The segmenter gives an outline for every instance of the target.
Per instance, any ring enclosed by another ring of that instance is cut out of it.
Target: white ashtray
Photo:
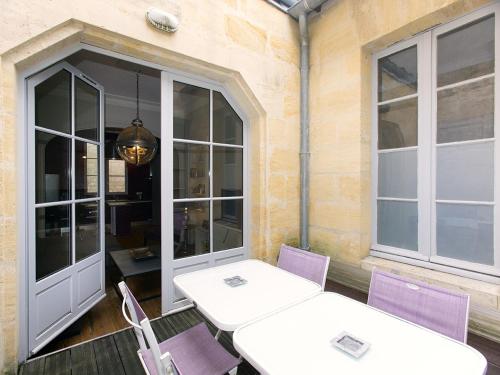
[[[361,357],[368,349],[370,346],[370,344],[352,335],[347,332],[343,331],[343,332],[333,339],[331,342],[334,346],[354,357],[357,358]]]
[[[228,285],[232,287],[235,287],[243,285],[247,283],[247,280],[246,280],[239,276],[232,276],[234,277],[226,278],[225,277],[224,282]]]

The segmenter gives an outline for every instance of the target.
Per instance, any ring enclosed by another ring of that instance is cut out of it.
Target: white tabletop
[[[174,277],[174,283],[180,292],[190,300],[195,302],[199,310],[218,328],[225,331],[232,331],[244,324],[266,314],[296,303],[311,297],[321,292],[321,287],[315,283],[258,260],[246,260],[184,274]],[[247,280],[247,284],[235,287],[231,287],[224,283],[224,279],[233,276],[239,276]]]
[[[240,354],[245,358],[262,374],[350,374],[418,375],[427,374],[482,375],[487,363],[484,357],[476,350],[459,342],[377,310],[366,305],[335,293],[322,293],[306,301],[250,323],[236,330],[233,336],[233,343]],[[346,331],[359,339],[370,343],[370,348],[361,358],[356,359],[332,346],[330,341],[342,332]]]

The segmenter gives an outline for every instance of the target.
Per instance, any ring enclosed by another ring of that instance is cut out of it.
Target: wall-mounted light
[[[150,23],[156,28],[163,31],[168,32],[173,32],[177,31],[179,23],[179,19],[174,15],[170,13],[160,10],[156,8],[150,8],[146,13],[146,20]]]

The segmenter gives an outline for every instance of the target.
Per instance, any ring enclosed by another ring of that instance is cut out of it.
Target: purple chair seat
[[[168,352],[171,354],[173,362],[180,375],[188,374],[191,375],[198,375],[223,374],[238,366],[240,361],[227,352],[215,339],[210,333],[205,323],[201,323],[159,344],[161,354]],[[156,368],[152,352],[149,348],[148,350],[140,352],[150,375],[157,375]]]
[[[222,375],[227,373],[236,374],[237,368],[241,361],[230,354],[221,345],[210,333],[205,323],[201,323],[182,332],[162,342],[158,343],[150,322],[143,310],[123,280],[118,284],[123,296],[122,311],[124,318],[133,326],[140,348],[137,352],[145,370],[148,375],[157,375],[169,373],[174,373],[180,375]],[[131,319],[126,315],[125,306],[127,306]]]
[[[462,342],[466,342],[469,307],[469,296],[464,294],[433,286],[423,282],[406,278],[390,273],[383,272],[373,269],[368,298],[368,305],[372,306],[381,310],[427,328]]]

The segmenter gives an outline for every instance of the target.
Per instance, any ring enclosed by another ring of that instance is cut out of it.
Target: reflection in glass
[[[442,143],[462,141],[486,138],[490,138],[494,136],[494,78],[490,78],[448,89],[438,91],[437,96],[437,143]]]
[[[377,203],[377,240],[378,244],[415,251],[418,251],[418,210],[416,202],[408,202],[380,200]]]
[[[99,91],[82,80],[75,76],[75,135],[80,137],[94,140],[98,140],[99,136],[98,132],[99,126],[100,109],[99,100]]]
[[[36,186],[36,203],[41,203],[67,200],[71,199],[71,181],[70,177],[71,155],[71,140],[67,138],[50,134],[40,131],[36,131],[35,140],[35,156]]]
[[[174,243],[174,259],[184,258],[190,256],[198,255],[210,252],[210,231],[209,224],[210,210],[208,201],[196,202],[178,202],[174,203],[174,225],[173,229]]]
[[[400,97],[417,93],[417,47],[413,46],[378,60],[378,101],[380,102]]]
[[[436,208],[437,226],[437,255],[446,257],[490,265],[494,265],[493,228],[493,206],[450,204],[438,203]]]
[[[71,205],[64,205],[62,206],[55,206],[40,208],[36,208],[36,279],[38,280],[66,267],[70,265],[71,261]]]
[[[378,166],[378,197],[405,198],[413,199],[417,198],[417,150],[405,150],[383,153],[379,153]]]
[[[174,190],[174,199],[185,198],[193,198],[208,197],[210,193],[209,176],[209,146],[203,145],[174,142],[173,159],[174,169],[173,174],[174,182],[173,186]]]
[[[243,145],[243,123],[240,117],[236,113],[221,93],[213,90],[213,142],[218,143],[232,144]]]
[[[99,156],[98,146],[93,144],[87,143],[80,141],[75,141],[75,191],[76,199],[88,198],[93,197],[97,197],[99,192],[98,179],[99,161],[98,154]]]
[[[55,74],[35,87],[35,125],[46,128],[70,134],[71,132],[71,75],[67,70],[62,70]]]
[[[236,248],[243,246],[243,199],[231,199],[229,200],[217,200],[213,201],[213,243],[214,251],[217,251]]]
[[[99,204],[96,200],[95,202],[84,202],[75,204],[76,226],[75,254],[76,262],[100,251],[99,219]]]
[[[418,131],[417,122],[418,118],[417,113],[417,98],[413,98],[379,106],[378,109],[378,149],[386,149],[408,147],[417,145],[418,135]]]
[[[442,146],[437,148],[436,177],[436,198],[442,200],[481,201],[494,201],[494,141],[487,142],[463,144]]]
[[[494,72],[494,37],[495,23],[494,16],[488,16],[488,17],[460,27],[438,37],[437,52],[437,71],[438,87],[470,79]]]
[[[174,82],[173,93],[173,124],[174,128],[173,133],[174,138],[204,141],[209,141],[210,125],[210,90],[178,82]]]
[[[213,146],[213,196],[216,197],[243,196],[243,150],[240,148]]]

